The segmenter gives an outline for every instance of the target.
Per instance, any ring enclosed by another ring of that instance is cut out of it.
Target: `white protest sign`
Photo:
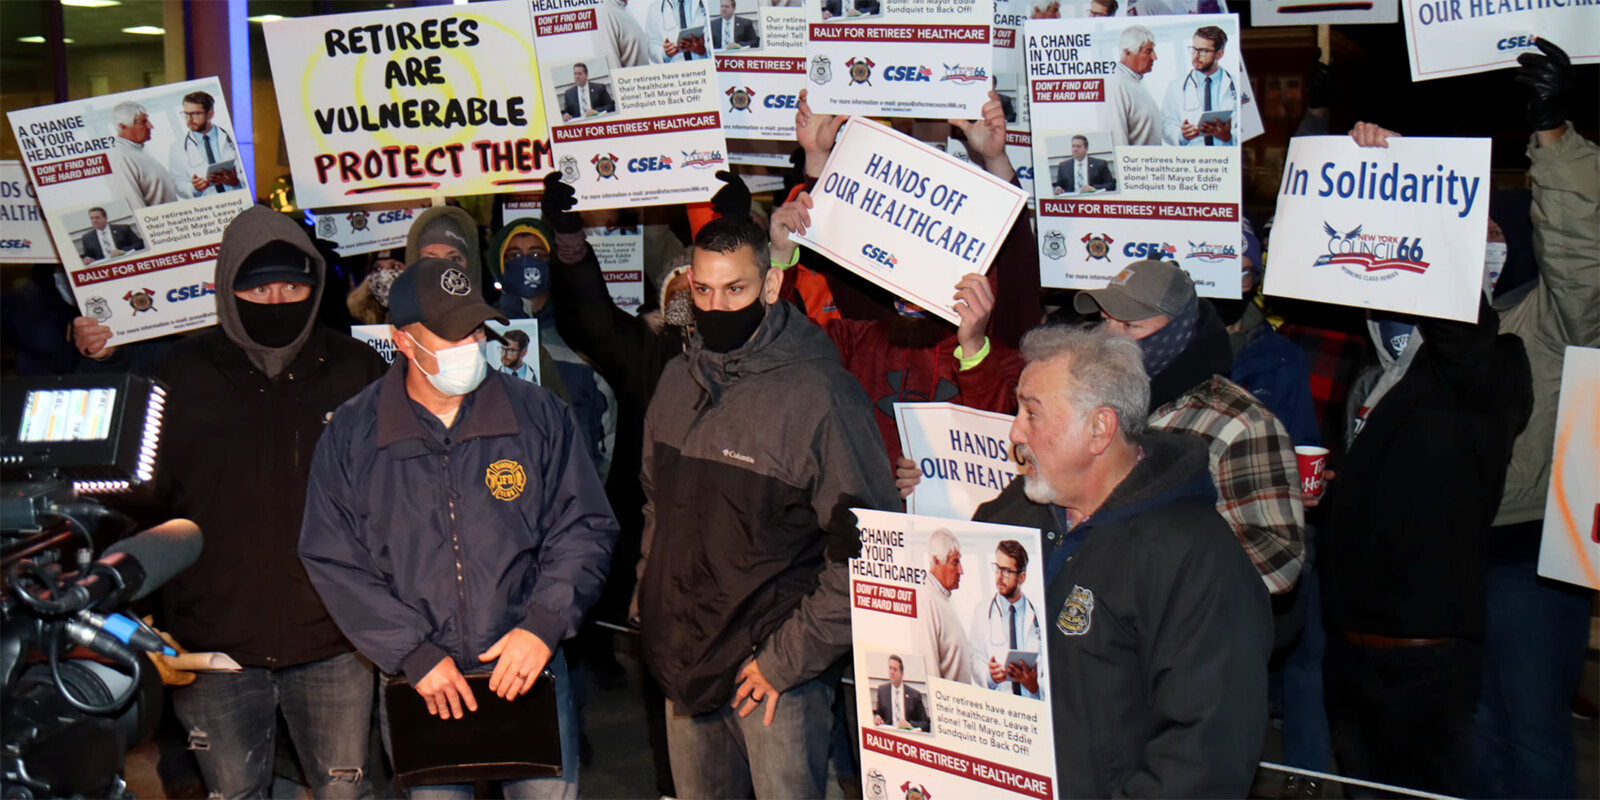
[[[798,107],[798,94],[805,84],[806,27],[805,12],[798,3],[788,5],[766,0],[721,0],[710,9],[713,17],[709,24],[723,103],[722,122],[725,135],[732,138],[791,142],[795,137],[795,114]],[[725,8],[731,16],[724,18],[718,11]]]
[[[1192,277],[1201,296],[1230,296],[1238,294],[1241,180],[1239,146],[1244,134],[1236,18],[1231,15],[1148,16],[1028,21],[1025,30],[1029,74],[1041,279],[1044,286],[1083,289],[1102,288],[1131,261],[1147,258],[1176,261]]]
[[[1567,347],[1565,352],[1551,478],[1548,490],[1538,575],[1600,590],[1600,348]]]
[[[1024,192],[977,167],[863,117],[853,117],[841,131],[813,194],[812,224],[805,235],[792,238],[953,324],[960,324],[952,299],[955,286],[966,273],[986,273],[999,247],[1027,200]]]
[[[540,384],[540,369],[538,349],[539,338],[537,320],[513,320],[509,326],[491,320],[485,324],[492,330],[518,346],[514,352],[491,337],[484,342],[483,354],[490,369],[509,374],[536,384]],[[350,333],[351,337],[370,346],[391,365],[397,358],[403,358],[395,348],[393,340],[394,327],[387,324],[351,326]],[[513,329],[519,333],[507,335]]]
[[[1517,56],[1524,52],[1540,52],[1532,42],[1544,36],[1561,47],[1575,64],[1600,63],[1600,6],[1581,0],[1564,0],[1558,3],[1545,0],[1404,0],[1403,7],[1412,80],[1416,81],[1475,73],[1517,66]]]
[[[814,0],[805,4],[809,26],[807,51],[808,104],[817,113],[902,117],[978,119],[990,88],[994,56],[990,40],[996,0]]]
[[[1399,0],[1250,0],[1251,27],[1332,24],[1392,23],[1398,21]]]
[[[708,200],[722,184],[713,174],[725,167],[727,150],[719,113],[721,94],[705,31],[705,0],[661,0],[676,6],[692,24],[685,28],[675,20],[665,39],[655,40],[622,5],[614,0],[532,0],[545,108],[550,109],[552,135],[563,180],[576,189],[578,210],[685,203]],[[661,15],[651,15],[651,30],[666,24]]]
[[[3,231],[0,235],[0,263],[59,263],[60,259],[52,242],[43,212],[38,202],[35,191],[20,161],[11,160],[0,161],[0,221],[3,225]]]
[[[994,498],[1020,472],[1021,464],[1009,439],[1012,416],[942,402],[938,403],[894,403],[896,423],[904,456],[918,463],[923,476],[921,482],[906,499],[908,513],[965,520],[971,519],[978,506]]]
[[[528,9],[518,2],[492,2],[301,17],[266,22],[263,26],[297,199],[302,207],[344,206],[362,202],[507,192],[541,180],[552,164],[545,112],[541,103]]]
[[[624,224],[614,228],[585,228],[586,237],[598,260],[610,295],[615,306],[635,316],[644,300],[644,283],[643,272],[644,238],[638,224]]]
[[[112,329],[111,345],[119,345],[215,324],[214,291],[215,261],[224,226],[255,200],[234,144],[232,125],[218,79],[207,78],[12,112],[8,115],[57,250],[66,266],[80,309]]]
[[[424,206],[407,207],[397,205],[389,207],[332,209],[311,213],[317,237],[334,243],[337,253],[343,257],[385,250],[404,250],[411,223]]]
[[[1388,140],[1388,148],[1359,148],[1347,135],[1292,138],[1276,209],[1272,264],[1263,290],[1266,294],[1469,322],[1478,320],[1488,214],[1490,147],[1489,139],[1396,137]]]
[[[864,797],[989,798],[1052,800],[1056,783],[1048,657],[1044,634],[1054,618],[1045,607],[1040,530],[859,509],[855,509],[863,553],[851,562],[852,632],[858,718],[861,726],[861,769]],[[931,552],[947,552],[953,544],[969,567],[947,587],[932,571]],[[1020,611],[1013,625],[1008,599],[998,591],[1000,579],[1019,581]],[[1025,574],[980,568],[988,561]],[[995,682],[990,663],[1003,674]]]

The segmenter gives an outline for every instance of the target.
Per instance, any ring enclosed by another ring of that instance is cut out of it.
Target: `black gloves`
[[[715,177],[725,182],[725,186],[718,190],[711,200],[713,211],[724,217],[749,217],[751,213],[752,197],[746,185],[740,177],[730,171],[725,170],[716,172]]]
[[[1529,88],[1528,120],[1534,131],[1545,131],[1564,127],[1567,120],[1567,95],[1573,81],[1573,69],[1569,57],[1562,49],[1545,39],[1539,38],[1533,43],[1545,54],[1525,53],[1518,56],[1519,66],[1514,79]]]
[[[1314,62],[1306,77],[1307,97],[1307,108],[1328,108],[1332,105],[1334,90],[1334,73],[1332,67],[1318,60]]]
[[[569,185],[561,181],[561,172],[555,171],[545,176],[542,203],[545,222],[555,233],[575,233],[583,231],[583,222],[581,216],[571,210],[576,203],[575,190]]]

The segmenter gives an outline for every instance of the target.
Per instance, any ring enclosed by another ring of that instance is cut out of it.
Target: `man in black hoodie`
[[[186,517],[201,525],[206,545],[198,561],[162,588],[166,628],[189,651],[224,651],[244,668],[239,674],[201,673],[192,685],[174,690],[174,703],[213,796],[266,798],[272,790],[277,715],[281,711],[316,798],[371,797],[374,791],[364,775],[375,678],[330,617],[308,579],[297,550],[312,455],[327,420],[342,403],[384,373],[386,365],[370,347],[314,323],[326,263],[293,219],[258,205],[242,212],[223,232],[216,272],[218,326],[183,339],[157,366],[154,374],[171,388],[153,505],[160,517]]]
[[[1243,797],[1255,772],[1266,724],[1266,673],[1272,633],[1267,592],[1215,508],[1205,444],[1194,435],[1145,429],[1149,387],[1137,344],[1108,332],[1055,326],[1034,330],[1021,341],[1026,366],[1018,385],[1019,411],[1010,432],[1029,470],[976,512],[974,519],[1044,530],[1047,627],[1059,797]]]

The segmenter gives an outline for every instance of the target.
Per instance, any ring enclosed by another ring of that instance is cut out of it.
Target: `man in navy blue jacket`
[[[583,616],[599,595],[618,528],[570,408],[538,386],[487,369],[482,349],[485,320],[505,318],[484,302],[476,278],[450,260],[422,258],[397,277],[389,298],[395,344],[401,355],[385,378],[362,391],[335,414],[317,448],[299,549],[307,571],[339,626],[353,643],[387,675],[404,674],[435,715],[459,719],[478,706],[464,673],[493,671],[487,688],[508,701],[526,692],[546,668],[555,679],[564,764],[562,777],[507,782],[506,797],[576,797],[578,785],[577,724],[563,657],[553,657],[561,641],[574,635]],[[472,796],[472,785],[413,787],[411,797]]]

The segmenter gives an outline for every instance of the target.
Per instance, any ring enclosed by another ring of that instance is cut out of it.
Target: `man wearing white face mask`
[[[402,355],[387,375],[344,405],[329,423],[313,464],[300,552],[309,574],[344,634],[394,682],[404,677],[438,717],[472,720],[479,703],[464,675],[485,672],[489,691],[509,701],[528,691],[543,671],[554,679],[563,756],[561,777],[508,781],[502,789],[509,798],[578,796],[578,720],[559,643],[575,634],[582,616],[599,596],[618,527],[569,407],[544,389],[488,368],[483,351],[484,321],[505,318],[484,302],[477,282],[453,261],[423,257],[400,274],[389,293],[396,348]],[[412,787],[410,797],[472,797],[471,784]],[[379,716],[388,743],[387,708]]]

